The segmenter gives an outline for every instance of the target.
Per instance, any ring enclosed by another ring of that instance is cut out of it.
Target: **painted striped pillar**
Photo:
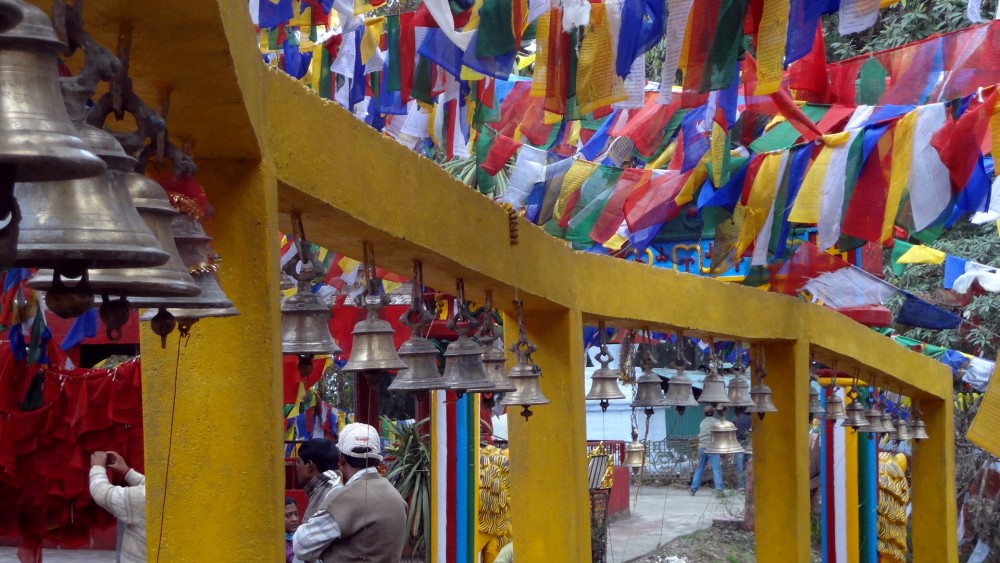
[[[471,563],[474,559],[474,542],[477,525],[479,433],[479,397],[475,394],[465,394],[459,400],[453,392],[437,391],[431,393],[431,469],[432,473],[431,534],[431,560],[437,563]]]

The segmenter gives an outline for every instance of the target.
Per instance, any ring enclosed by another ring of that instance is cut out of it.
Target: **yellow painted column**
[[[957,506],[955,492],[955,475],[953,401],[947,400],[921,398],[920,405],[929,439],[914,442],[911,463],[912,532],[913,562],[958,562],[957,531],[955,524],[957,520]]]
[[[773,390],[773,401],[779,412],[767,414],[763,421],[753,414],[752,446],[754,459],[755,525],[757,538],[756,547],[756,561],[807,562],[811,559],[810,530],[808,423],[809,346],[805,340],[769,343],[763,345],[767,375],[764,382]]]
[[[175,332],[164,350],[159,339],[144,323],[141,341],[146,475],[148,560],[167,562],[244,561],[280,561],[284,556],[282,509],[284,482],[281,424],[282,395],[279,330],[277,219],[276,183],[272,174],[256,161],[199,161],[198,180],[205,188],[216,211],[214,224],[215,250],[224,257],[219,273],[224,290],[242,314],[234,318],[200,320],[193,328],[188,343],[179,343]]]
[[[539,348],[533,357],[542,370],[540,385],[550,404],[532,407],[533,414],[526,423],[519,407],[508,407],[512,527],[516,558],[520,561],[555,563],[578,563],[591,560],[590,537],[590,508],[586,464],[586,435],[582,319],[579,310],[525,310],[525,318],[529,339]],[[505,344],[508,349],[517,338],[517,321],[505,315]]]

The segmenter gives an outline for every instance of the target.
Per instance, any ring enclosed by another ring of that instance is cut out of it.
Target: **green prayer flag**
[[[891,254],[891,264],[894,274],[898,276],[902,275],[905,271],[907,264],[901,264],[897,261],[914,246],[912,244],[899,239],[895,239],[893,248]]]
[[[482,165],[484,161],[487,157],[496,139],[496,133],[492,128],[486,127],[482,127],[478,129],[478,134],[474,143],[474,147],[476,162],[476,187],[482,193],[488,195],[492,194],[496,188],[496,178],[488,174],[483,170]]]
[[[856,95],[856,105],[877,105],[885,90],[886,80],[888,74],[886,70],[876,58],[871,57],[862,65],[857,82]]]
[[[416,100],[429,104],[433,103],[433,97],[431,93],[433,77],[432,69],[430,61],[423,56],[419,56],[414,75],[413,83],[411,89],[411,97]]]
[[[482,58],[494,57],[509,53],[517,48],[513,31],[512,17],[513,9],[511,0],[485,0],[479,12],[480,22],[476,38],[476,56]]]
[[[850,201],[857,184],[861,168],[863,165],[863,148],[864,134],[858,134],[849,148],[848,153],[845,172],[845,186],[841,217],[845,216]],[[849,251],[863,246],[867,241],[856,237],[842,234],[837,244],[838,248],[843,251]]]
[[[590,236],[593,227],[606,205],[620,176],[624,170],[616,167],[600,166],[581,187],[580,196],[569,220],[566,235],[566,239],[572,242],[585,243],[592,243]]]
[[[786,120],[775,126],[751,144],[750,149],[756,153],[769,152],[791,148],[801,135],[799,131],[793,127],[791,123]],[[818,123],[829,110],[830,106],[815,105],[807,104],[802,109],[803,113],[814,123]]]
[[[321,51],[320,77],[319,84],[319,93],[320,97],[329,100],[333,100],[332,81],[331,83],[330,68],[331,64],[329,51],[324,48]]]
[[[738,57],[744,36],[743,32],[744,20],[750,0],[722,0],[715,31],[708,55],[707,66],[702,74],[701,91],[722,90],[728,87],[735,78],[735,71]]]
[[[386,18],[386,34],[388,51],[387,58],[389,65],[388,74],[386,78],[386,89],[390,92],[396,92],[401,90],[401,79],[400,66],[398,62],[400,59],[400,47],[399,43],[400,33],[399,15],[391,15]]]

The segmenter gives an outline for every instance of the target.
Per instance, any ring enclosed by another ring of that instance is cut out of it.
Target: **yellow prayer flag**
[[[364,25],[364,34],[361,41],[360,48],[360,52],[363,63],[367,63],[372,57],[379,47],[384,27],[385,21],[385,17],[366,18]]]
[[[753,182],[746,206],[746,213],[736,246],[736,256],[740,257],[755,239],[770,215],[784,162],[787,152],[767,153]]]
[[[895,220],[904,191],[909,181],[911,169],[913,134],[917,118],[918,110],[912,110],[896,123],[893,134],[893,155],[890,175],[889,188],[886,201],[881,233],[882,242],[888,241],[893,235],[893,227]]]
[[[581,124],[580,120],[575,120],[570,122],[570,133],[566,142],[570,146],[576,146],[580,138]]]
[[[826,175],[833,152],[833,147],[846,143],[850,135],[849,131],[823,136],[823,140],[826,145],[821,151],[809,168],[804,179],[789,216],[789,222],[809,224],[819,223],[819,219],[821,199]]]
[[[543,123],[547,125],[552,125],[560,123],[564,118],[564,116],[559,114],[546,111],[544,111],[543,119]]]
[[[759,28],[757,54],[758,63],[757,68],[759,81],[755,91],[756,95],[770,94],[776,92],[780,86],[784,70],[784,59],[790,4],[787,0],[765,0]]]
[[[627,99],[623,81],[615,72],[614,48],[604,4],[592,4],[590,19],[580,49],[576,77],[576,91],[581,114],[589,113],[596,109]]]
[[[989,126],[991,138],[991,150],[993,155],[1000,156],[1000,103],[994,105],[994,107],[990,117]]]
[[[598,165],[588,160],[576,159],[566,173],[563,180],[562,185],[553,210],[553,218],[558,220],[564,214],[568,197],[582,186],[585,181],[593,174]]]
[[[522,70],[530,65],[535,62],[536,57],[534,53],[529,55],[518,55],[516,60],[517,60],[516,66],[518,70]]]
[[[914,245],[897,260],[897,263],[908,264],[943,264],[947,254],[939,250],[928,247],[924,245]]]
[[[609,240],[602,245],[609,250],[615,251],[619,250],[628,242],[627,238],[621,235],[616,233]]]
[[[536,57],[531,86],[529,93],[530,97],[545,97],[547,88],[547,64],[549,44],[550,11],[546,10],[536,21]]]
[[[718,123],[713,121],[711,137],[711,158],[713,174],[713,184],[721,188],[725,153],[728,149],[727,134]]]
[[[309,27],[312,23],[312,6],[307,6],[309,9],[302,11],[300,0],[293,0],[293,17],[286,25],[298,27]]]
[[[692,171],[681,190],[675,198],[675,204],[679,207],[685,205],[694,199],[693,197],[696,190],[703,185],[707,178],[708,174],[707,169],[703,164],[708,156],[707,154],[703,159],[701,163],[696,166]]]
[[[966,435],[967,439],[995,456],[1000,456],[1000,386],[997,382],[1000,377],[1000,361],[998,361],[985,395],[980,404],[979,410],[972,422]],[[950,411],[941,416],[951,416]]]
[[[485,75],[481,74],[466,66],[462,66],[460,72],[460,79],[466,81],[478,81],[484,79]]]
[[[644,169],[651,170],[655,170],[664,168],[674,156],[677,146],[677,142],[675,141],[667,146],[654,160],[649,162]]]

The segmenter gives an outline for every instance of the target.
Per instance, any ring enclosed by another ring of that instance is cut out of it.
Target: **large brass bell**
[[[517,390],[506,394],[501,402],[501,406],[522,406],[521,416],[527,421],[532,414],[531,406],[548,404],[550,402],[541,391],[539,380],[542,374],[540,367],[532,360],[531,355],[538,349],[528,340],[524,321],[523,304],[520,300],[514,300],[514,306],[518,316],[519,332],[519,338],[509,349],[517,355],[517,361],[510,371],[508,376],[515,386]]]
[[[421,336],[424,327],[433,320],[433,315],[426,306],[423,300],[423,287],[422,264],[415,260],[413,277],[411,281],[411,294],[410,307],[399,319],[401,323],[410,328],[411,337],[401,345],[398,351],[399,356],[408,369],[400,371],[390,386],[389,391],[428,391],[440,388],[443,381],[438,365],[439,350],[433,342]]]
[[[862,402],[854,393],[854,399],[846,408],[846,418],[842,421],[841,426],[845,427],[849,427],[857,431],[868,431],[868,421],[865,415],[865,408],[862,404]]]
[[[701,395],[697,398],[697,403],[716,405],[728,406],[730,402],[726,389],[724,379],[718,372],[714,364],[709,368],[709,372],[703,380]]]
[[[602,340],[601,348],[595,359],[602,365],[591,375],[592,383],[591,388],[586,396],[586,400],[593,400],[600,401],[602,412],[606,411],[610,404],[610,400],[624,399],[625,397],[618,384],[620,372],[609,368],[610,364],[614,359],[609,352],[604,341],[606,337],[602,325],[600,329]]]
[[[662,390],[661,379],[652,372],[652,359],[646,354],[641,361],[643,373],[636,379],[636,394],[631,404],[631,408],[643,408],[648,417],[652,415],[653,409],[655,407],[667,406],[666,398]]]
[[[929,439],[929,437],[926,430],[924,421],[918,418],[915,418],[909,422],[909,428],[911,439],[919,441]]]
[[[739,443],[736,436],[737,430],[735,424],[727,420],[721,419],[711,427],[711,441],[705,452],[711,454],[724,454],[741,453],[744,451],[742,447]]]
[[[810,385],[809,395],[808,412],[811,417],[821,415],[823,415],[825,411],[824,407],[820,404],[820,397],[819,390],[812,385]]]
[[[379,312],[388,303],[388,299],[378,282],[376,271],[373,245],[366,240],[363,244],[363,257],[362,268],[366,286],[364,292],[356,298],[356,303],[367,311],[366,318],[356,324],[353,330],[353,343],[349,360],[341,370],[348,373],[373,372],[407,369],[397,353],[393,341],[394,332],[389,322],[379,317]]]
[[[700,405],[693,395],[693,383],[689,376],[685,374],[683,360],[679,360],[675,365],[676,375],[669,380],[668,389],[665,395],[664,402],[667,406],[671,406],[675,407],[678,414],[682,415],[687,407],[696,406]]]
[[[161,249],[155,237],[140,215],[128,192],[127,175],[134,162],[111,134],[91,126],[80,124],[80,132],[88,147],[107,162],[108,168],[103,175],[91,178],[50,182],[18,183],[15,188],[22,214],[15,266],[52,269],[52,286],[46,294],[46,306],[63,318],[78,316],[92,307],[93,291],[86,278],[71,287],[55,283],[57,277],[80,278],[86,268],[125,268],[164,265],[171,255]]]
[[[0,0],[0,32],[4,32],[18,24],[23,20],[24,15],[16,0]]]
[[[492,296],[492,291],[487,291],[483,317],[476,339],[484,348],[482,360],[488,379],[494,385],[489,390],[490,396],[482,399],[485,407],[490,408],[495,404],[492,394],[511,392],[517,389],[507,376],[506,357],[503,349],[493,345],[500,339],[500,330],[493,318],[494,311]]]
[[[748,380],[737,372],[737,375],[729,382],[727,397],[729,402],[729,406],[737,408],[746,408],[756,405],[750,395],[750,385]]]
[[[24,15],[20,23],[0,34],[0,82],[3,92],[0,108],[0,164],[16,166],[16,181],[43,182],[84,178],[99,175],[105,170],[105,164],[91,152],[80,138],[66,110],[58,74],[59,58],[66,46],[59,40],[48,17],[42,10],[23,0],[5,0],[0,7],[0,11],[9,23],[13,6]]]
[[[322,298],[311,291],[311,284],[313,280],[324,275],[327,271],[312,255],[311,246],[305,241],[300,219],[297,215],[292,219],[296,226],[295,242],[299,255],[287,262],[284,268],[286,274],[296,279],[298,287],[297,293],[285,299],[281,307],[282,354],[298,356],[297,369],[302,377],[306,377],[312,373],[313,366],[312,361],[315,355],[333,355],[342,352],[330,333],[329,322],[332,317],[330,307]]]
[[[94,294],[103,296],[102,314],[110,339],[116,340],[132,306],[127,297],[194,296],[200,294],[201,289],[189,273],[179,254],[173,236],[171,221],[178,213],[171,205],[162,187],[154,181],[140,174],[126,173],[126,182],[129,194],[141,218],[153,233],[160,248],[170,256],[166,264],[154,267],[95,269],[88,272],[89,284]],[[47,291],[51,289],[55,271],[42,269],[27,284],[32,289]],[[121,297],[115,300],[108,300],[108,294]],[[109,318],[117,313],[116,323]],[[124,311],[115,311],[120,307]]]

